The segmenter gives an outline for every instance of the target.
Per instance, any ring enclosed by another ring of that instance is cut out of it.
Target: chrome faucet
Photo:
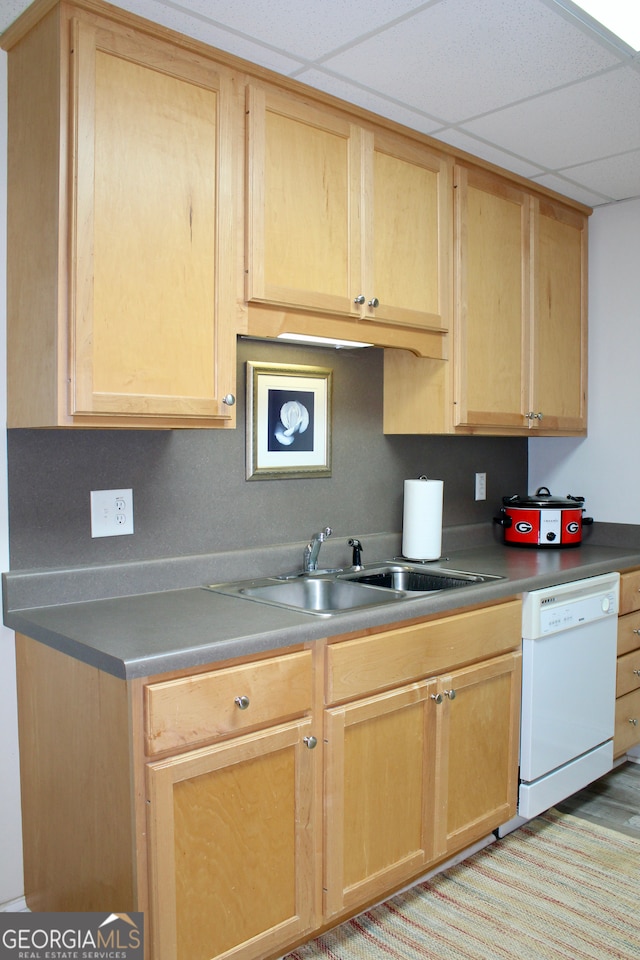
[[[329,526],[322,531],[314,534],[304,550],[303,567],[303,572],[312,572],[317,570],[318,557],[322,543],[331,536],[332,530]]]

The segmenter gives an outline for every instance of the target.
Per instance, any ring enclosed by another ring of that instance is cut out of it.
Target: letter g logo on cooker
[[[527,521],[518,521],[515,525],[516,531],[523,534],[527,534],[531,532],[533,528],[531,523]]]

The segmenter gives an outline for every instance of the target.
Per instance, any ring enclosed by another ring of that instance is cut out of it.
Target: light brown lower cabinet
[[[640,568],[624,572],[621,576],[618,628],[616,700],[614,743],[614,757],[618,758],[640,743]]]
[[[515,815],[519,728],[521,603],[511,601],[266,653],[254,659],[201,666],[191,671],[125,681],[18,634],[17,655],[26,900],[31,910],[143,911],[147,960],[263,960],[277,956],[410,881]]]
[[[157,960],[203,960],[223,956],[250,958],[269,955],[285,943],[292,942],[314,927],[315,784],[317,775],[314,753],[304,741],[312,736],[312,721],[307,718],[148,765],[150,878],[153,957]]]
[[[325,912],[332,916],[371,900],[417,873],[430,858],[432,837],[428,827],[433,818],[430,763],[435,755],[435,725],[430,719],[432,704],[429,698],[436,685],[433,681],[425,681],[328,710],[326,721],[327,776],[326,783],[326,879]]]
[[[455,672],[329,709],[326,721],[326,803],[325,816],[326,874],[325,913],[330,917],[373,900],[419,874],[421,870],[472,844],[515,815],[520,697],[520,655],[514,652]]]

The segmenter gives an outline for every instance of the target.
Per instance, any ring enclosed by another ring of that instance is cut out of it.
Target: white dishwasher
[[[524,595],[522,641],[523,665],[518,816],[499,829],[498,834],[502,836],[579,790],[612,769],[615,710],[617,627],[620,576],[617,572],[530,592]]]

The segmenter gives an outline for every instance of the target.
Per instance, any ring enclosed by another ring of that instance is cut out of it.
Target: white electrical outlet
[[[475,473],[475,501],[486,500],[486,472]]]
[[[91,491],[91,538],[126,535],[134,533],[133,514],[133,489]]]

